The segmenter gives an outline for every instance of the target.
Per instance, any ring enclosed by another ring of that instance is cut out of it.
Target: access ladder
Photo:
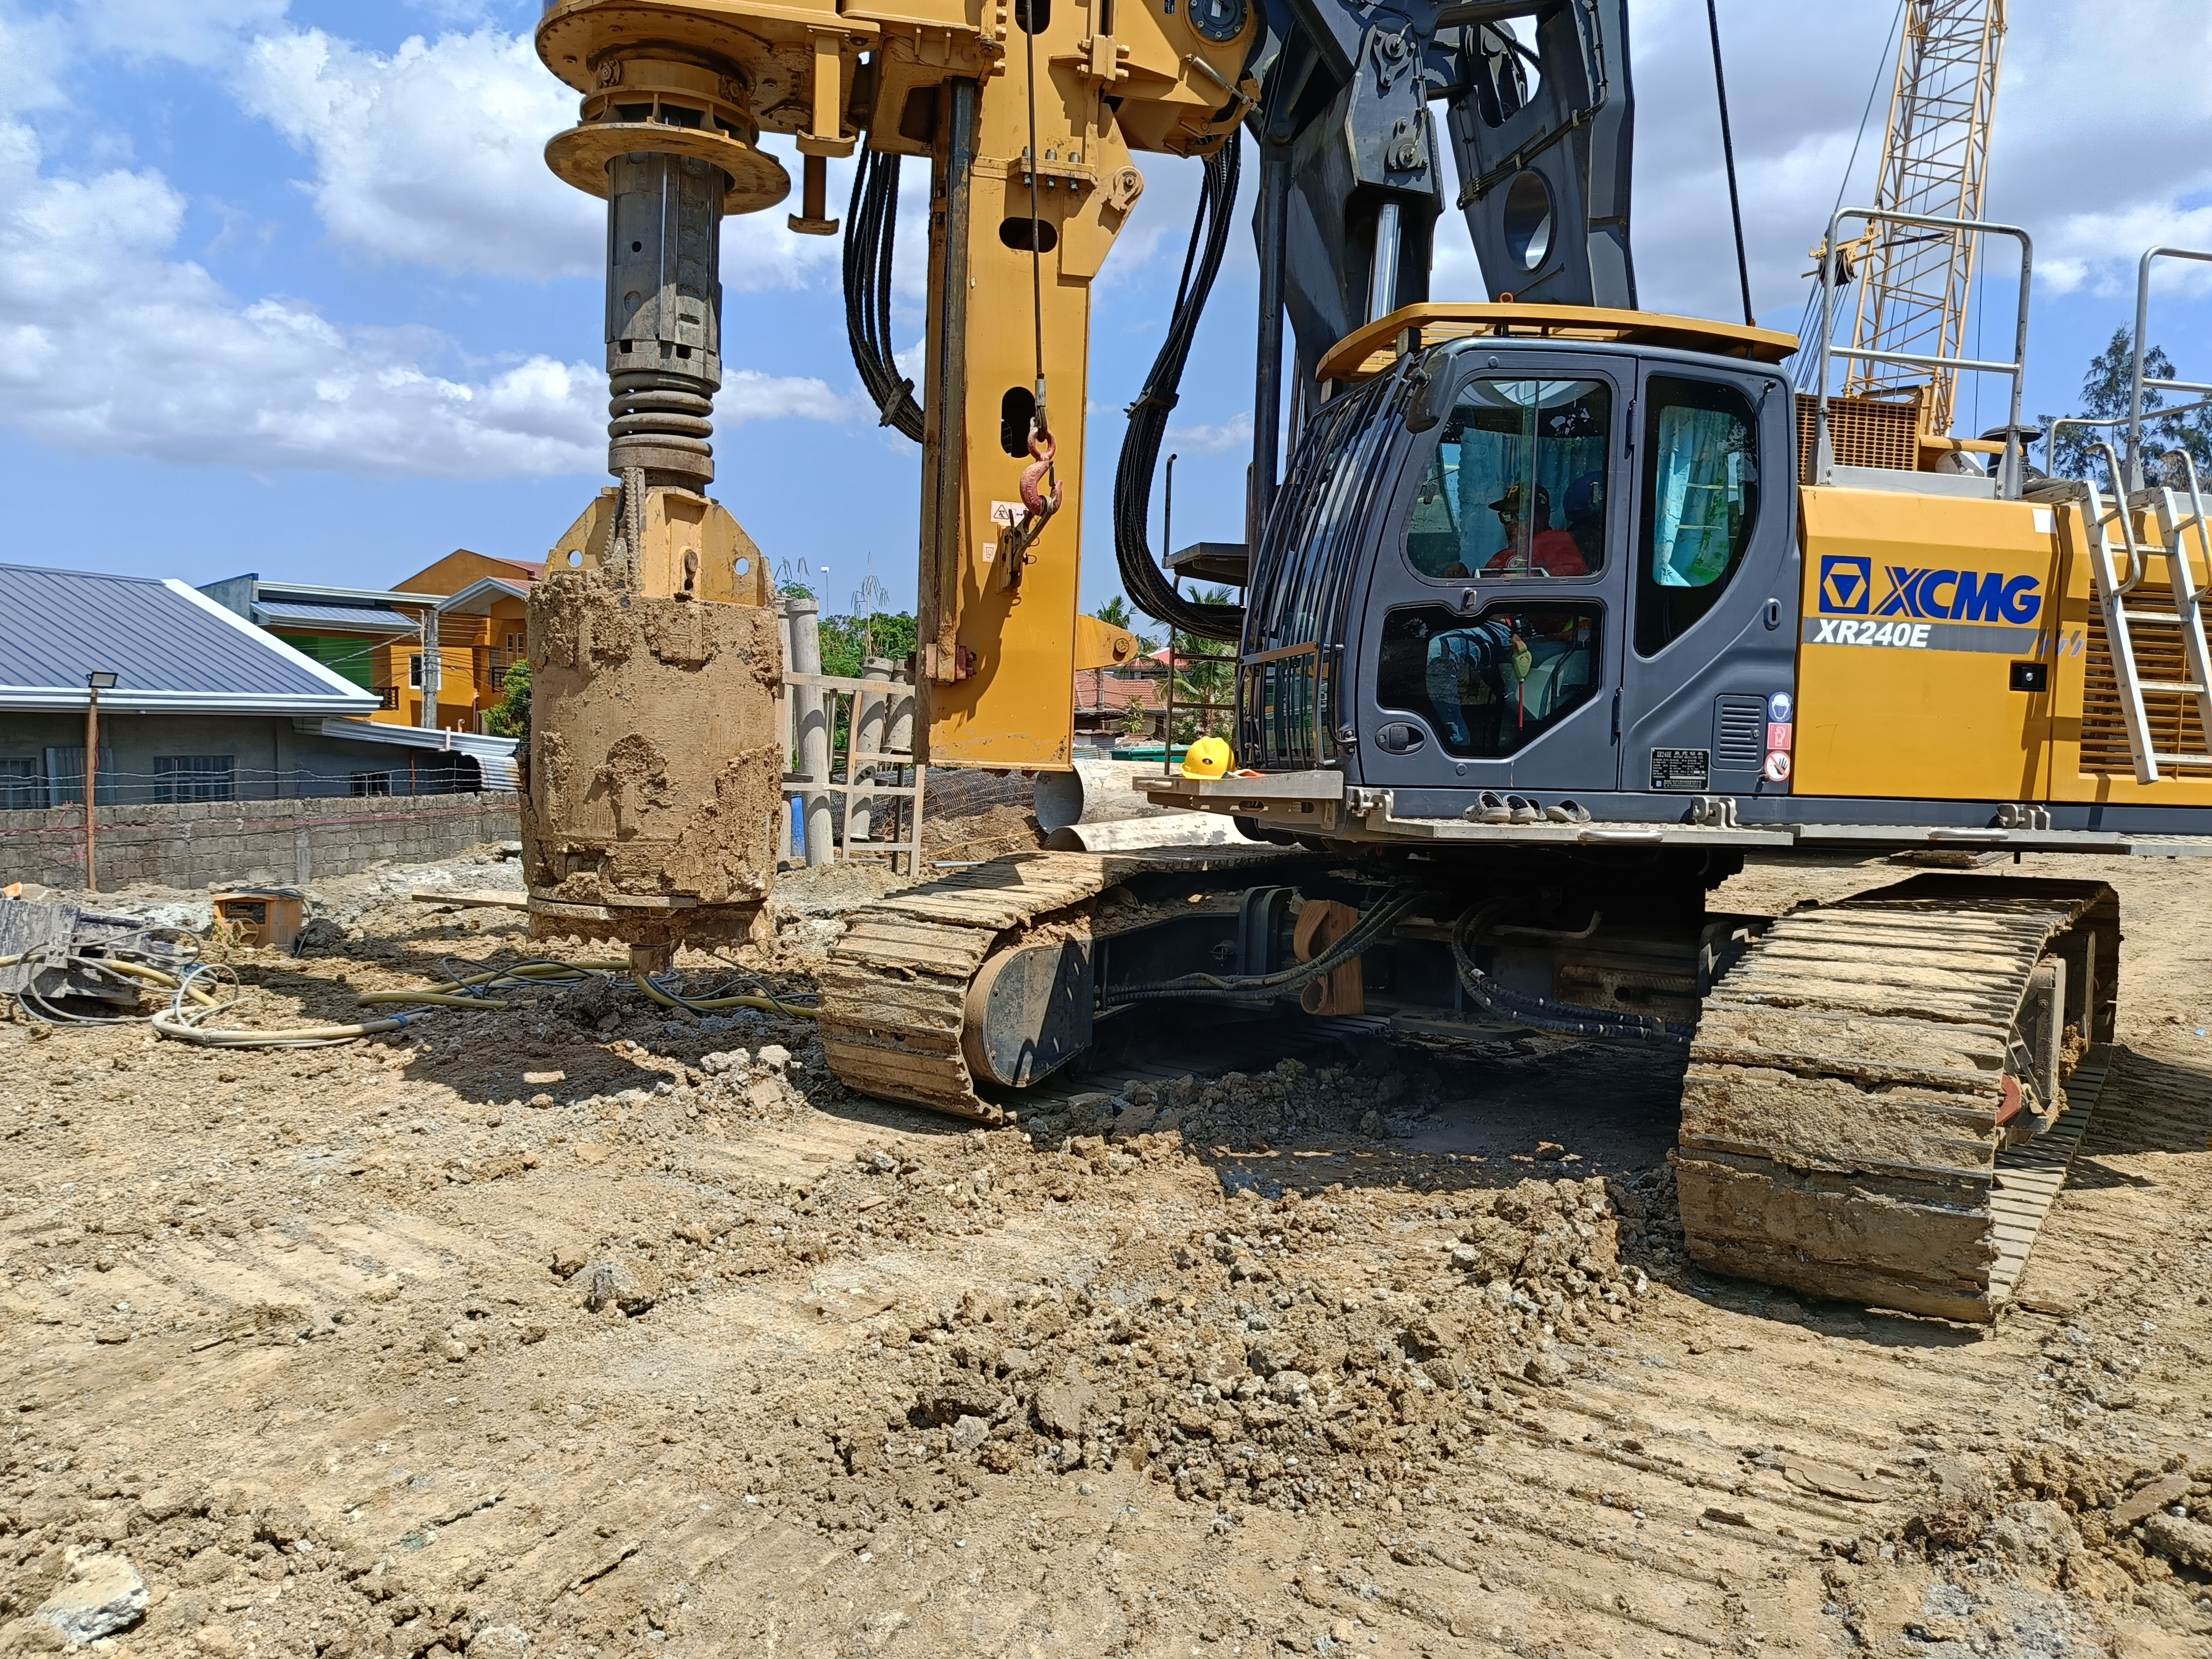
[[[2093,481],[2085,484],[2088,555],[2137,781],[2147,786],[2159,781],[2163,771],[2212,771],[2212,648],[2209,648],[2202,603],[2208,590],[2198,580],[2199,563],[2212,581],[2212,535],[2193,458],[2177,449],[2186,490],[2163,488],[2117,495],[2109,503]],[[2194,698],[2199,742],[2196,751],[2160,752],[2155,745],[2145,694],[2175,694]],[[2186,679],[2145,680],[2137,662],[2133,630],[2137,628],[2179,629]],[[2131,605],[2153,557],[2164,559],[2168,574],[2171,610]],[[2138,515],[2148,509],[2154,514],[2159,540],[2147,541],[2138,532]],[[2111,444],[2101,445],[2115,481],[2126,477]]]

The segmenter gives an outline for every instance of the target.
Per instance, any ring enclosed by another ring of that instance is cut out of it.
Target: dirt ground
[[[2120,1051],[2087,1144],[2008,1319],[1990,1330],[1873,1313],[1701,1274],[1682,1255],[1668,1174],[1680,1064],[1592,1045],[1530,1042],[1456,1057],[1254,1025],[1122,1030],[1087,1073],[1021,1103],[1018,1125],[987,1133],[848,1096],[825,1074],[805,1021],[751,1010],[700,1020],[600,986],[494,1013],[438,1012],[388,1039],[309,1051],[193,1050],[133,1028],[0,1030],[0,1650],[210,1656],[1050,1655],[2212,1655],[2212,870],[2196,864],[2051,859],[2025,866],[2116,883],[2126,921]],[[414,887],[518,888],[515,866],[481,860],[322,884],[308,952],[236,959],[249,996],[227,1023],[351,1018],[353,992],[539,951],[514,913],[413,902]],[[787,996],[880,872],[790,878],[775,942],[746,957]],[[1716,907],[1773,913],[1910,873],[1842,863],[1754,868]],[[190,919],[191,896],[149,894],[139,905]]]

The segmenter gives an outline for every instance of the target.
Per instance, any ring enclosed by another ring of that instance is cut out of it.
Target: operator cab
[[[1420,306],[1347,337],[1322,365],[1331,393],[1308,424],[1255,559],[1243,667],[1240,758],[1259,769],[1330,769],[1350,784],[1391,790],[1401,817],[1479,817],[1509,793],[1587,806],[1601,817],[1680,816],[1683,793],[1750,796],[1788,791],[1787,767],[1769,763],[1769,725],[1790,721],[1799,580],[1793,395],[1777,364],[1796,343],[1790,335],[1687,319],[1576,307]]]

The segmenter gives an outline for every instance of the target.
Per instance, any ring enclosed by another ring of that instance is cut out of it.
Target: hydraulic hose
[[[923,441],[923,413],[914,395],[914,381],[898,372],[891,343],[890,307],[900,157],[862,147],[858,156],[843,246],[842,270],[848,338],[855,365],[868,396],[880,410],[880,424],[893,427],[915,442]]]
[[[1199,322],[1224,258],[1238,183],[1242,137],[1233,131],[1225,143],[1206,160],[1199,204],[1167,334],[1138,398],[1131,404],[1115,476],[1114,500],[1115,547],[1121,582],[1129,598],[1144,613],[1198,638],[1235,643],[1242,635],[1244,612],[1242,605],[1200,605],[1185,599],[1156,562],[1148,542],[1149,507],[1152,483],[1170,415],[1178,401],[1180,384]]]
[[[1655,1018],[1582,1007],[1507,990],[1476,964],[1472,952],[1481,934],[1494,917],[1515,901],[1508,898],[1468,907],[1454,927],[1450,945],[1460,979],[1471,1001],[1486,1012],[1549,1034],[1685,1046],[1691,1041],[1692,1031]]]
[[[794,1018],[814,1019],[819,1016],[817,1007],[787,1004],[767,993],[736,994],[688,1000],[642,974],[633,973],[633,983],[651,1000],[665,1006],[697,1013],[707,1013],[726,1008],[741,1007],[781,1013]]]
[[[1143,1001],[1180,1000],[1248,1000],[1256,996],[1274,997],[1291,992],[1331,972],[1377,942],[1401,919],[1431,896],[1425,889],[1397,889],[1363,915],[1354,927],[1310,961],[1265,975],[1226,976],[1200,973],[1150,984],[1106,988],[1102,1000],[1111,1006]]]

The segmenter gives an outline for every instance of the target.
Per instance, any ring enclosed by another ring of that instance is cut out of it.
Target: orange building
[[[495,558],[464,549],[457,550],[385,591],[263,580],[257,573],[209,585],[201,591],[331,669],[380,696],[383,705],[368,717],[378,723],[471,732],[483,732],[486,715],[501,700],[507,668],[526,659],[526,611],[528,590],[544,572],[542,563]]]

